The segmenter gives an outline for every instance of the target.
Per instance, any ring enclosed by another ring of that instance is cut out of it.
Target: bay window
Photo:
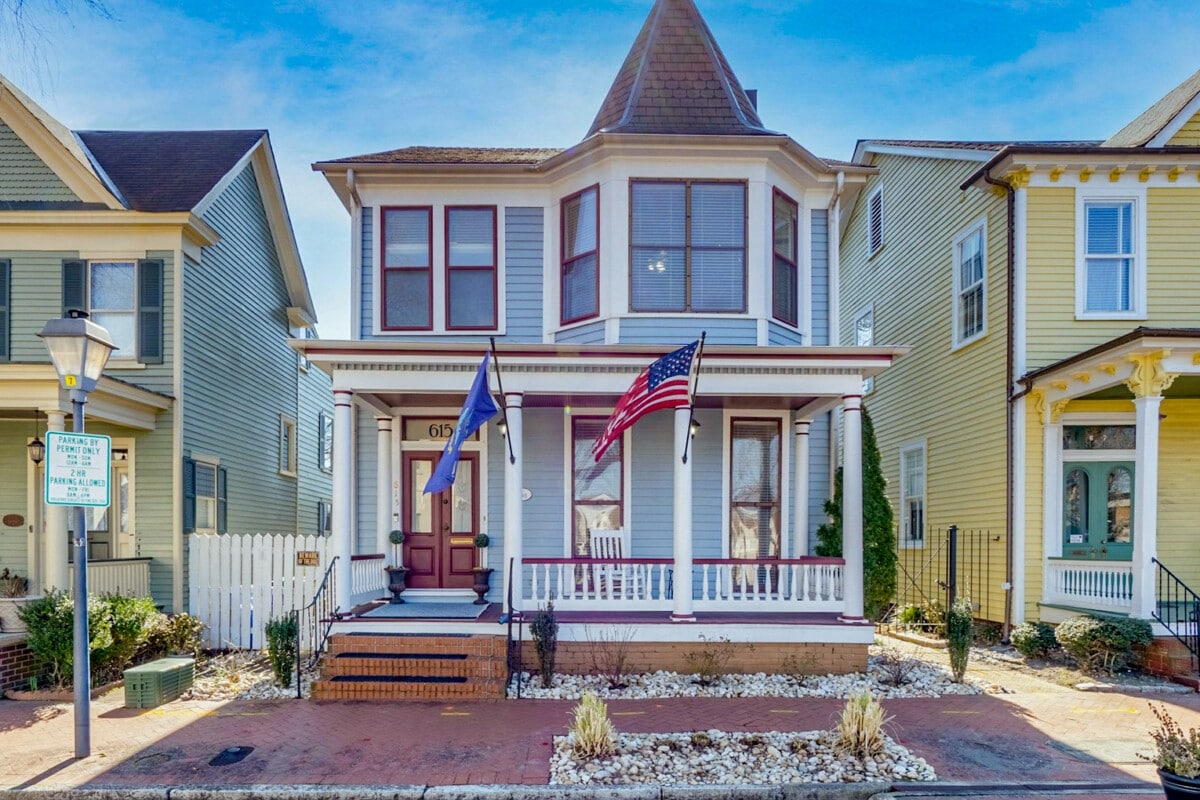
[[[773,317],[778,320],[794,326],[798,324],[798,251],[797,247],[798,211],[797,203],[776,189],[773,195],[773,254],[772,279]]]
[[[637,312],[708,312],[725,313],[745,311],[746,255],[746,185],[739,182],[675,181],[636,180],[631,182],[630,262],[631,310]]]
[[[599,187],[593,186],[563,200],[561,207],[561,322],[565,324],[596,316],[598,312],[599,265],[598,252],[599,205],[598,200]]]

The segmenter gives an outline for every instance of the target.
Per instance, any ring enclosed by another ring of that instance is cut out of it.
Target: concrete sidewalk
[[[573,702],[524,700],[465,703],[319,703],[298,700],[214,702],[176,701],[154,710],[125,709],[119,689],[93,702],[93,756],[77,762],[73,757],[73,717],[71,705],[0,701],[0,787],[38,790],[110,787],[224,787],[320,785],[398,787],[504,785],[546,786],[552,737],[566,732]],[[1088,798],[1108,797],[1114,789],[1161,797],[1153,767],[1136,756],[1152,749],[1147,731],[1156,725],[1145,696],[1077,691],[1048,685],[1012,694],[884,701],[892,737],[929,762],[946,784],[896,786],[907,797],[959,796],[1026,797],[1053,795],[1073,784]],[[683,698],[608,702],[618,731],[659,732],[717,729],[732,731],[801,731],[830,728],[843,704],[841,700],[752,698],[746,699]],[[1185,728],[1200,725],[1200,694],[1162,695]],[[209,765],[223,750],[252,747],[240,761],[223,766]]]

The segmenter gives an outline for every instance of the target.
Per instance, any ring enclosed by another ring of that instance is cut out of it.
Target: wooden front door
[[[479,454],[472,452],[461,452],[455,483],[449,488],[437,494],[423,494],[423,489],[441,457],[439,452],[406,452],[403,456],[403,496],[404,563],[409,568],[408,585],[413,588],[470,588],[473,584],[473,569],[476,556],[473,540],[478,530],[478,480]]]
[[[1085,558],[1129,561],[1132,555],[1132,533],[1134,461],[1068,461],[1064,463],[1063,504],[1064,558]]]

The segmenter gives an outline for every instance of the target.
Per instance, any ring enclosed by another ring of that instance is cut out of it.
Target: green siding
[[[78,197],[63,182],[8,125],[0,121],[0,200],[15,201],[80,201]]]
[[[22,575],[27,575],[27,546],[28,526],[31,522],[27,504],[27,485],[29,461],[25,447],[27,438],[33,435],[33,421],[31,413],[28,425],[18,422],[0,422],[0,481],[0,515],[19,514],[26,517],[26,524],[18,527],[0,526],[0,570],[5,568]]]
[[[286,311],[289,299],[252,166],[245,167],[204,214],[205,221],[221,233],[221,242],[205,250],[201,263],[187,263],[184,269],[183,428],[183,455],[198,453],[218,457],[228,472],[228,532],[296,532],[299,478],[280,475],[278,433],[281,413],[297,419],[297,436],[301,435],[297,358],[287,341],[290,335]],[[299,465],[315,465],[311,455],[297,460]],[[309,452],[316,446],[297,445]]]
[[[297,532],[306,535],[318,534],[317,509],[319,500],[331,501],[332,488],[331,474],[320,471],[319,450],[319,418],[322,411],[332,421],[332,399],[331,378],[319,369],[312,368],[298,375],[298,477]]]

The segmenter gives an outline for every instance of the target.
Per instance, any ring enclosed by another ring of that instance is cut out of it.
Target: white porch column
[[[522,557],[523,553],[523,508],[522,504],[523,476],[523,393],[505,393],[503,400],[506,409],[507,423],[507,442],[501,441],[505,466],[504,501],[504,553],[505,559],[503,597],[506,603],[511,586],[513,611],[523,611]]]
[[[675,408],[674,425],[674,447],[671,456],[674,466],[673,543],[673,602],[671,618],[672,622],[694,622],[692,574],[693,563],[692,532],[692,458],[684,463],[682,455],[691,435],[692,408],[688,407]]]
[[[1136,454],[1133,493],[1132,604],[1130,616],[1134,618],[1149,619],[1155,607],[1155,569],[1151,561],[1157,555],[1157,519],[1159,440],[1159,410],[1163,397],[1159,394],[1134,398],[1136,425]]]
[[[377,524],[376,539],[376,552],[385,554],[385,558],[390,556],[391,545],[388,537],[393,521],[392,494],[392,435],[393,417],[377,417],[377,453],[376,520]]]
[[[70,591],[68,555],[69,544],[67,528],[68,524],[68,507],[59,505],[45,505],[44,569],[41,588],[43,592],[53,589]],[[63,411],[52,410],[46,413],[47,421],[46,431],[65,431],[65,415]],[[43,503],[44,493],[40,492],[34,502]],[[42,537],[41,531],[35,531],[35,537]]]
[[[793,544],[791,557],[796,558],[808,555],[809,499],[809,471],[810,467],[809,438],[811,420],[798,419],[794,421],[794,450],[793,525]]]
[[[867,623],[864,614],[864,552],[863,486],[862,421],[862,398],[858,395],[843,396],[843,436],[844,440],[842,500],[843,556],[845,562],[843,580],[844,607],[841,621],[851,623]]]
[[[1047,566],[1051,557],[1061,556],[1064,533],[1063,529],[1062,488],[1064,479],[1060,456],[1060,443],[1062,439],[1062,426],[1057,417],[1050,409],[1045,409],[1043,431],[1043,529],[1042,602],[1050,602],[1051,583],[1047,580]],[[1024,604],[1025,598],[1014,592],[1013,602],[1015,606]],[[1014,566],[1014,576],[1022,567],[1018,561]]]
[[[352,401],[353,393],[347,390],[334,390],[332,525],[333,553],[338,559],[335,570],[336,590],[335,599],[337,610],[342,613],[348,613],[351,608],[352,582],[351,564],[353,528],[352,519]]]

